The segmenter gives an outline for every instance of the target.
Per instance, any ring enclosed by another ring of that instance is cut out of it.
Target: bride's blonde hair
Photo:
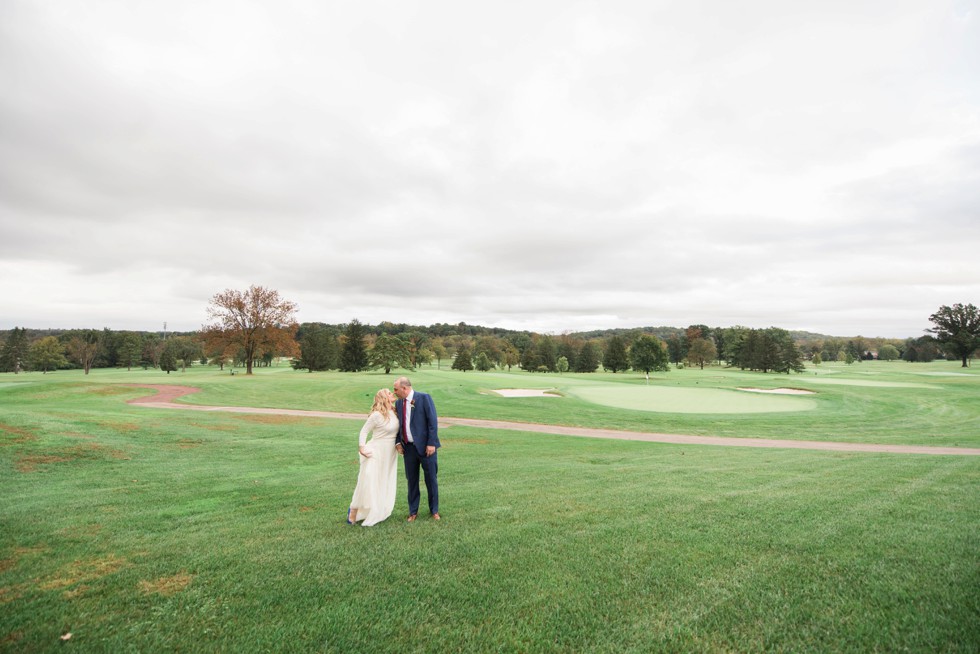
[[[388,388],[382,388],[376,393],[371,410],[372,412],[376,411],[380,413],[384,418],[388,419],[394,411],[394,401],[396,396]]]

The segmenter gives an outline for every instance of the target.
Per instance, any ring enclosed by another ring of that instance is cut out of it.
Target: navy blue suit
[[[403,445],[405,469],[408,486],[409,515],[417,514],[420,502],[420,490],[419,485],[420,467],[424,474],[430,513],[438,513],[439,509],[437,474],[437,452],[427,458],[425,454],[427,446],[439,447],[437,415],[431,395],[415,391],[412,400],[409,422],[413,443],[405,442],[405,431],[403,427],[405,400],[400,399],[395,402],[395,409],[401,425],[395,443]]]

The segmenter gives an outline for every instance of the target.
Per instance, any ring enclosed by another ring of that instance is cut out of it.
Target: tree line
[[[438,323],[427,327],[387,322],[369,326],[356,319],[344,324],[294,321],[296,306],[273,290],[254,286],[245,291],[227,290],[213,297],[207,311],[212,321],[196,332],[173,333],[84,329],[42,332],[18,327],[7,332],[0,347],[0,371],[17,373],[28,370],[44,372],[68,368],[158,368],[169,373],[196,363],[243,367],[249,375],[254,366],[269,365],[286,357],[294,369],[312,372],[411,369],[424,365],[447,366],[461,371],[517,368],[530,373],[591,373],[601,369],[614,373],[631,370],[646,373],[669,370],[670,364],[694,366],[723,365],[767,373],[802,372],[805,360],[818,365],[825,361],[856,362],[873,359],[927,362],[942,357],[962,360],[964,366],[980,346],[980,318],[974,305],[945,306],[930,317],[934,327],[917,339],[841,338],[770,328],[688,326],[684,329],[669,327],[622,329],[553,335],[468,325]]]

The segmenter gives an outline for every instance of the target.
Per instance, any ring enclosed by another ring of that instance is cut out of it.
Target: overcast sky
[[[459,322],[547,333],[638,326],[776,326],[842,336],[918,337],[937,307],[958,302],[980,304],[980,2],[963,0],[533,1],[210,1],[2,0],[0,21],[0,328],[29,327],[193,330],[205,323],[207,302],[218,291],[266,285],[299,305],[298,321],[431,324]]]

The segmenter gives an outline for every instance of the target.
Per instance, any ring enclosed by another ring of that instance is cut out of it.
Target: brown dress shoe
[[[432,514],[433,519],[437,521],[441,520],[440,514],[438,512]]]
[[[407,522],[414,522],[416,519],[417,518],[417,514],[411,514],[413,515],[409,515],[407,519]]]

